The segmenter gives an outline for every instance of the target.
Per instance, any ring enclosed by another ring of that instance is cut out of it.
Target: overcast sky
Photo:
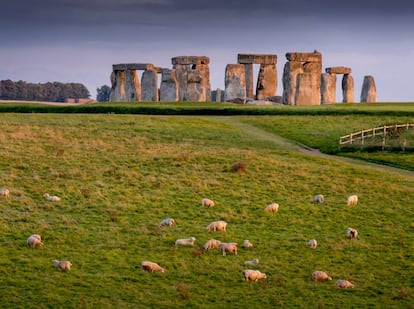
[[[0,24],[0,79],[23,80],[27,82],[40,83],[51,81],[83,83],[95,98],[97,86],[110,85],[109,77],[114,63],[147,62],[162,67],[171,68],[171,57],[189,55],[210,57],[211,89],[224,88],[224,74],[226,63],[237,63],[237,53],[277,54],[279,83],[277,94],[281,95],[283,89],[281,81],[286,52],[312,52],[316,49],[322,53],[323,67],[338,66],[351,67],[355,83],[355,101],[359,102],[362,82],[365,75],[374,75],[379,101],[414,101],[414,1],[400,0],[351,0],[345,1],[323,0],[102,0],[15,0],[2,2]],[[337,101],[342,101],[342,95],[337,95]],[[341,87],[339,77],[337,87]]]

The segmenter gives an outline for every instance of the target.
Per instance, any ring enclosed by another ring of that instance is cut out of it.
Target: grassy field
[[[151,308],[164,306],[168,308],[291,307],[317,308],[326,307],[366,307],[413,308],[414,298],[414,175],[336,161],[328,158],[302,154],[278,135],[318,148],[331,147],[338,131],[347,133],[360,126],[368,127],[387,118],[361,116],[353,125],[341,118],[341,130],[322,124],[338,122],[318,116],[285,118],[281,116],[222,118],[223,117],[57,114],[21,114],[1,113],[0,187],[11,189],[10,199],[0,198],[0,243],[0,300],[3,307],[34,308]],[[238,255],[223,256],[217,250],[203,251],[197,247],[211,238],[239,243],[248,238],[255,247],[247,249],[240,248]],[[243,261],[257,258],[261,261],[256,268],[266,273],[269,279],[255,283],[243,281],[241,271],[246,268]],[[166,269],[165,273],[145,273],[140,270],[141,260],[155,261]],[[333,281],[315,284],[309,279],[313,270],[325,270],[332,276]],[[205,226],[215,220],[225,220],[229,224],[226,232],[207,232]],[[73,265],[71,272],[58,271],[51,264],[52,259],[69,259]],[[45,245],[39,248],[28,248],[25,243],[27,237],[35,233],[41,234]],[[175,239],[196,236],[196,247],[174,247]],[[336,279],[347,279],[355,284],[354,290],[335,289]],[[157,224],[167,216],[176,219],[177,227],[159,229]],[[272,201],[281,204],[277,214],[264,213],[263,208]],[[346,197],[357,193],[361,202],[355,207],[346,207]],[[202,197],[213,198],[217,204],[213,209],[201,208]],[[359,238],[351,240],[345,236],[348,226],[359,230]],[[62,197],[62,201],[54,203],[42,198],[45,192]],[[312,197],[319,193],[325,194],[325,204],[311,204]],[[233,172],[232,165],[241,161],[247,165],[246,172]],[[306,241],[315,237],[320,245],[314,250],[306,247]],[[310,141],[310,128],[319,133],[315,143]],[[288,126],[297,128],[290,132]]]

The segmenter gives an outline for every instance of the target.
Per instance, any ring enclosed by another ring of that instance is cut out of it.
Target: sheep
[[[261,279],[265,279],[267,278],[266,274],[259,271],[257,270],[247,269],[242,272],[245,281],[252,281],[256,282]]]
[[[171,227],[175,225],[175,220],[171,218],[167,218],[163,220],[162,220],[159,225],[159,227],[166,226]]]
[[[357,205],[358,201],[358,196],[356,195],[352,195],[348,197],[347,201],[347,205],[349,206],[353,206]]]
[[[242,246],[246,248],[248,248],[253,247],[252,243],[248,240],[244,240],[243,245]]]
[[[226,256],[226,253],[235,253],[233,254],[237,255],[237,248],[238,244],[236,243],[221,243],[219,246],[219,247],[222,252],[223,256]]]
[[[348,228],[347,230],[347,234],[348,238],[352,239],[357,237],[358,236],[358,232],[357,230],[352,228]]]
[[[278,212],[279,204],[277,203],[272,203],[268,205],[267,205],[264,210],[267,212]]]
[[[202,206],[208,207],[209,208],[214,206],[215,204],[213,200],[207,198],[203,198],[202,201]]]
[[[194,245],[195,239],[195,237],[190,237],[186,239],[180,239],[176,240],[175,245]]]
[[[52,201],[60,201],[61,199],[60,197],[56,196],[51,196],[47,193],[46,193],[43,195],[47,200]]]
[[[331,281],[332,279],[326,272],[322,271],[314,271],[312,274],[311,279],[316,282],[323,281]]]
[[[221,243],[221,241],[215,239],[211,239],[207,241],[203,246],[203,248],[207,250],[214,249],[218,249]]]
[[[217,221],[210,223],[207,227],[207,231],[225,231],[226,229],[227,223],[224,221]]]
[[[319,195],[315,195],[313,199],[313,203],[323,203],[324,201],[324,196],[321,194],[317,194]]]
[[[57,269],[66,270],[71,270],[72,263],[70,261],[66,261],[52,260],[53,266],[57,268]]]
[[[337,280],[336,285],[337,288],[353,288],[355,287],[354,284],[353,284],[347,280]]]
[[[248,260],[244,262],[245,265],[249,265],[256,266],[259,264],[259,259],[254,259],[252,260]]]
[[[5,198],[9,198],[10,192],[8,189],[0,189],[0,194],[1,196],[5,196]]]
[[[164,268],[161,267],[156,263],[148,261],[142,261],[141,264],[142,271],[153,272],[159,272],[163,273],[165,272]]]
[[[316,249],[317,245],[318,244],[316,239],[312,239],[308,241],[307,246],[311,248]]]
[[[41,240],[41,236],[37,234],[33,234],[27,238],[27,245],[33,247],[38,246],[42,246],[44,245],[42,241]]]

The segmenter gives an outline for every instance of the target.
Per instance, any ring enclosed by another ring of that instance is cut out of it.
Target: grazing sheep
[[[348,197],[347,201],[347,205],[349,206],[353,206],[357,205],[358,201],[358,196],[356,195],[352,195]]]
[[[323,271],[314,271],[312,274],[311,279],[316,282],[323,281],[329,281],[333,279],[325,272]]]
[[[143,271],[151,272],[159,272],[164,273],[165,270],[156,263],[147,261],[142,261],[141,263],[141,267]]]
[[[194,245],[195,239],[195,237],[190,237],[186,239],[180,239],[176,240],[175,245]]]
[[[249,265],[256,266],[259,264],[259,259],[254,259],[252,260],[248,260],[244,262],[245,265]]]
[[[224,221],[217,221],[210,223],[207,227],[207,231],[212,231],[210,230],[217,231],[225,231],[226,229],[227,223]]]
[[[1,196],[5,196],[5,198],[9,198],[10,192],[8,189],[0,189],[0,194]]]
[[[242,246],[246,248],[248,248],[253,247],[252,243],[248,240],[244,240],[243,245]]]
[[[237,248],[238,244],[236,243],[221,243],[219,246],[219,247],[223,254],[223,256],[226,256],[226,253],[235,253],[233,254],[237,255]]]
[[[324,196],[321,194],[317,194],[319,195],[315,195],[313,199],[313,203],[323,203],[324,201]]]
[[[267,278],[266,274],[261,272],[257,270],[245,269],[242,273],[245,281],[254,281],[256,282],[261,279],[265,279]]]
[[[159,225],[159,227],[166,226],[171,227],[175,225],[175,220],[171,218],[167,218],[163,220],[162,220]]]
[[[207,250],[214,249],[218,249],[221,243],[221,241],[215,239],[211,239],[207,241],[203,246],[203,248]]]
[[[357,237],[358,236],[358,232],[357,230],[352,228],[348,228],[347,230],[347,234],[348,238],[352,239]]]
[[[71,266],[72,266],[71,262],[67,261],[52,260],[53,266],[59,269],[64,270],[71,270]]]
[[[316,239],[312,239],[308,241],[307,246],[311,248],[316,249],[317,245],[317,241]]]
[[[279,204],[277,203],[272,203],[268,205],[267,205],[264,210],[267,212],[278,212]]]
[[[355,287],[354,284],[353,284],[347,280],[337,280],[336,285],[337,288],[353,288]]]
[[[27,245],[33,247],[38,246],[42,246],[44,245],[42,241],[41,240],[41,236],[37,234],[33,234],[27,238]]]
[[[52,201],[60,201],[61,199],[60,197],[56,196],[51,196],[47,193],[46,193],[43,195],[47,200]]]
[[[208,207],[209,208],[214,206],[215,204],[213,200],[207,198],[203,198],[202,201],[202,206]]]

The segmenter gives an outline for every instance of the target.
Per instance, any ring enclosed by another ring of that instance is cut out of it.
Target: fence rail
[[[376,136],[385,138],[385,136],[389,134],[393,134],[405,129],[405,130],[414,129],[414,124],[407,123],[405,124],[400,124],[390,125],[379,127],[363,130],[356,132],[340,137],[339,144],[340,147],[357,143],[360,145],[364,144],[365,139],[369,138],[378,137]]]

